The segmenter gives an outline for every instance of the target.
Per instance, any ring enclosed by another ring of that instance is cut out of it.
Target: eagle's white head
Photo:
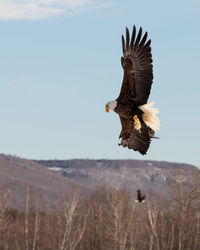
[[[115,109],[117,105],[117,101],[115,100],[113,101],[108,102],[105,106],[105,111],[108,112],[109,112],[109,111],[111,108],[114,112],[114,108]]]

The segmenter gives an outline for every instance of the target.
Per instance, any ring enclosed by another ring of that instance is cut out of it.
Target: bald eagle
[[[127,147],[135,151],[139,151],[142,155],[146,154],[151,142],[151,138],[156,138],[154,135],[155,131],[159,130],[160,125],[160,121],[156,114],[160,112],[158,109],[153,107],[154,102],[147,103],[150,92],[153,79],[153,70],[151,49],[150,45],[152,40],[147,40],[147,31],[142,37],[142,27],[136,35],[136,27],[133,26],[132,36],[130,37],[128,28],[126,28],[126,42],[122,34],[122,45],[123,57],[121,57],[121,63],[124,71],[124,75],[121,90],[119,96],[116,100],[108,102],[105,107],[107,113],[110,109],[117,113],[120,118],[122,129],[119,138],[121,141],[120,146]]]
[[[141,191],[139,190],[137,190],[137,200],[134,201],[137,202],[145,202],[145,195],[142,195]]]

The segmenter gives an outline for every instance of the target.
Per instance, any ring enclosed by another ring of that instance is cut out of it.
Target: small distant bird
[[[134,201],[137,202],[143,202],[141,203],[145,202],[145,193],[142,197],[142,194],[140,190],[137,190],[137,197],[138,199]]]
[[[160,121],[156,114],[160,112],[158,109],[153,107],[154,102],[147,103],[150,92],[153,79],[153,70],[151,49],[150,45],[152,40],[147,40],[147,31],[142,38],[142,28],[140,28],[138,34],[136,34],[136,27],[133,26],[132,36],[130,37],[128,28],[126,28],[126,42],[122,34],[122,43],[123,57],[121,57],[121,62],[124,72],[124,76],[121,89],[119,96],[116,100],[108,102],[105,107],[106,113],[111,109],[119,115],[122,127],[122,129],[119,138],[122,138],[120,143],[118,145],[132,149],[135,151],[139,151],[142,155],[146,154],[151,142],[151,138],[158,138],[154,136],[155,131],[159,130],[160,125]]]

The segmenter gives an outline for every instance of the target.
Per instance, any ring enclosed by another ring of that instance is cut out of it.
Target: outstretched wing
[[[151,40],[147,40],[147,31],[142,38],[142,28],[140,28],[138,33],[136,36],[136,28],[134,25],[133,28],[131,39],[130,38],[129,31],[126,27],[126,42],[122,34],[122,44],[123,56],[121,59],[122,66],[124,70],[124,76],[122,85],[119,97],[118,96],[117,101],[127,96],[132,97],[135,102],[139,105],[143,105],[147,102],[150,92],[153,79],[153,74],[152,57],[150,43],[151,45]]]
[[[142,123],[141,130],[140,128],[141,132],[140,134],[139,131],[134,129],[134,125],[133,122],[120,116],[121,126],[122,124],[122,130],[120,134],[119,138],[122,138],[121,142],[122,143],[118,145],[122,145],[124,147],[129,147],[127,148],[132,149],[135,151],[139,151],[142,155],[146,154],[147,151],[150,145],[151,141],[148,128],[145,123]]]
[[[143,155],[145,155],[146,154],[151,142],[151,140],[149,136],[148,128],[145,123],[143,123],[140,130],[141,130],[141,133],[133,128],[133,129],[128,141],[128,147],[129,149],[133,149],[134,151],[138,151]]]

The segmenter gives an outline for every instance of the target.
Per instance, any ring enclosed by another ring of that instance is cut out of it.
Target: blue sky
[[[199,70],[200,64],[200,2],[196,0],[172,0],[166,1],[154,0],[150,1],[144,0],[137,1],[129,0],[123,1],[115,0],[20,0],[0,0],[0,42],[1,46],[0,61],[0,104],[1,124],[0,136],[1,140],[0,147],[0,153],[12,154],[33,159],[54,159],[89,158],[162,160],[191,163],[200,166],[200,134],[199,130],[200,118],[199,106],[200,96]],[[125,30],[126,26],[132,29],[134,23],[138,29],[141,25],[152,40],[152,48],[154,71],[154,82],[149,100],[155,100],[156,106],[160,109],[161,129],[158,134],[161,140],[154,140],[146,156],[142,156],[135,152],[117,146],[118,138],[121,129],[118,115],[112,112],[106,114],[104,107],[106,102],[117,98],[120,90],[123,74],[120,62],[121,53],[121,35]]]

